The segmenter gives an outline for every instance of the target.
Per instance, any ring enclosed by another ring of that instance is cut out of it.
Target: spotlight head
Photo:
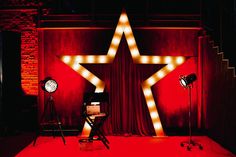
[[[45,91],[49,93],[52,93],[56,91],[58,86],[57,82],[55,80],[50,77],[46,77],[44,80],[40,81],[41,85],[41,88]]]
[[[184,88],[188,88],[190,85],[190,84],[194,82],[197,78],[196,74],[192,73],[193,74],[190,74],[186,76],[181,75],[179,79],[180,83]]]

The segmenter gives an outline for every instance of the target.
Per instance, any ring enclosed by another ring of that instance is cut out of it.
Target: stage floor
[[[148,156],[171,157],[236,157],[236,156],[215,142],[207,136],[193,136],[192,139],[199,143],[203,145],[203,150],[201,150],[197,147],[193,147],[191,151],[186,150],[186,147],[181,147],[180,144],[183,141],[188,140],[188,136],[181,136],[155,137],[149,137],[131,136],[127,137],[123,136],[107,136],[110,143],[110,148],[108,151],[101,141],[95,141],[92,143],[80,143],[77,141],[81,138],[78,136],[66,136],[66,145],[64,145],[62,140],[60,136],[54,138],[51,136],[40,136],[37,140],[35,147],[31,144],[26,147],[15,156],[18,157],[131,157],[144,157]]]

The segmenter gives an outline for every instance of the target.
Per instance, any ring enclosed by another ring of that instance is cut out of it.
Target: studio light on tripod
[[[179,79],[181,86],[183,86],[183,87],[188,89],[189,106],[189,115],[188,113],[189,117],[189,140],[185,141],[184,141],[180,143],[181,147],[187,146],[187,150],[190,151],[193,146],[198,146],[201,151],[203,148],[201,144],[196,142],[192,140],[192,129],[191,118],[192,120],[191,115],[191,110],[192,110],[191,108],[192,104],[191,99],[191,95],[192,83],[197,80],[197,78],[196,74],[192,73],[190,74],[185,76],[181,75]]]
[[[62,129],[62,124],[59,119],[59,117],[57,113],[55,103],[53,97],[51,93],[55,92],[57,90],[58,86],[57,82],[53,79],[50,77],[46,77],[45,79],[40,81],[39,84],[43,91],[49,93],[48,97],[44,104],[44,109],[40,119],[40,124],[39,131],[37,131],[37,134],[35,140],[34,138],[33,147],[36,143],[36,141],[41,131],[42,132],[43,132],[46,126],[50,126],[50,129],[52,126],[53,136],[55,133],[55,126],[58,126],[59,131],[60,131],[63,142],[65,145],[65,140],[64,135]]]
[[[196,74],[192,73],[193,74],[190,74],[186,76],[181,75],[179,79],[180,83],[184,88],[188,88],[190,84],[194,82],[197,78]]]
[[[40,81],[41,85],[41,88],[45,91],[49,93],[52,93],[56,91],[58,86],[57,82],[55,80],[50,77],[46,77],[44,80]]]

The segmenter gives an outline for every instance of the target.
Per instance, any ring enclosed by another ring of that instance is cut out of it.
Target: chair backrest
[[[96,92],[86,92],[84,95],[83,100],[84,106],[82,110],[83,110],[83,113],[91,115],[95,114],[99,114],[100,112],[108,114],[109,112],[109,94],[106,92],[94,93]]]
[[[101,92],[97,93],[93,92],[86,92],[84,95],[83,102],[85,103],[98,102],[103,103],[101,102],[109,103],[109,94],[106,92]]]

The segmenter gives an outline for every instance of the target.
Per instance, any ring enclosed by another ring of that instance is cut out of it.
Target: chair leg
[[[105,136],[103,134],[97,133],[98,136],[103,143],[106,147],[108,150],[109,148],[109,144],[108,146],[109,142]]]
[[[90,125],[91,129],[91,130],[88,140],[92,140],[90,141],[94,140],[94,136],[96,135],[98,136],[98,140],[101,140],[104,145],[105,145],[108,150],[109,148],[109,144],[108,146],[109,142],[107,138],[106,138],[100,129],[105,120],[105,118],[100,120],[98,123],[94,123],[96,122],[91,119],[92,118],[86,117],[86,122]]]
[[[94,135],[95,133],[98,137],[100,141],[101,140],[104,145],[105,145],[108,150],[109,148],[109,144],[108,146],[109,142],[108,139],[107,139],[100,129],[102,125],[101,125],[103,121],[101,122],[96,125],[94,124],[92,128],[93,132]]]

